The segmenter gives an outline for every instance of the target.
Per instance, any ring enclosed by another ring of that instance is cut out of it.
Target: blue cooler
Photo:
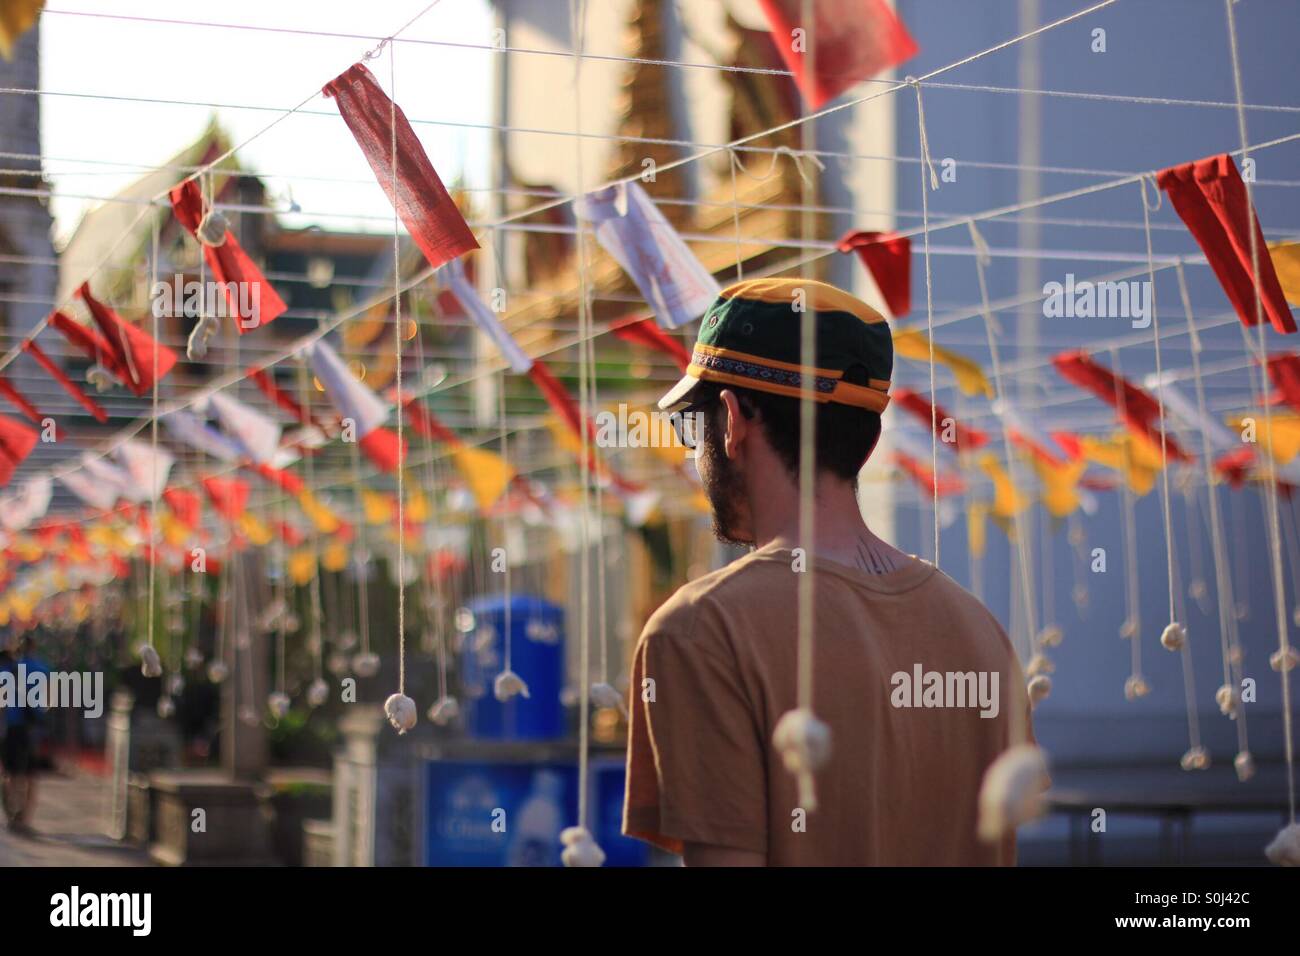
[[[463,615],[459,660],[466,733],[473,738],[496,740],[556,740],[566,736],[565,712],[560,697],[564,681],[564,617],[562,608],[539,597],[520,594],[509,598],[512,668],[528,685],[530,697],[518,696],[504,704],[494,698],[493,682],[504,666],[506,601],[499,595],[477,599],[468,604],[469,616]]]

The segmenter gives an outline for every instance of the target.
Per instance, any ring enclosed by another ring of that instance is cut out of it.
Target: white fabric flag
[[[1211,449],[1217,452],[1233,451],[1241,447],[1242,443],[1222,422],[1210,416],[1202,416],[1194,403],[1173,384],[1172,380],[1163,379],[1153,373],[1144,379],[1144,385],[1163,400],[1167,417],[1173,417],[1185,428],[1191,431],[1204,431],[1209,441]]]
[[[242,446],[207,424],[195,414],[181,409],[164,415],[160,420],[175,440],[199,450],[223,462],[232,463],[237,462],[245,456]]]
[[[53,488],[52,480],[47,476],[37,476],[27,480],[19,491],[0,500],[0,525],[11,531],[21,530],[46,513],[51,499]]]
[[[439,276],[478,328],[491,339],[515,373],[526,374],[534,362],[518,345],[493,312],[488,308],[466,276],[462,263],[458,260],[451,260],[439,270]]]
[[[281,435],[281,426],[272,419],[253,408],[231,397],[218,392],[208,397],[208,403],[215,413],[225,431],[241,444],[250,459],[259,464],[269,463],[276,457]]]
[[[114,453],[129,475],[132,487],[128,494],[134,500],[143,501],[156,499],[166,486],[176,456],[161,446],[155,448],[145,441],[129,438],[115,449]]]
[[[659,326],[674,329],[699,318],[717,297],[720,287],[657,208],[639,184],[631,182],[608,187],[588,194],[576,204],[576,214],[595,225],[596,239],[628,274],[654,312]]]
[[[85,471],[75,471],[60,476],[58,480],[70,491],[87,505],[98,510],[108,510],[114,506],[121,495],[121,489],[113,482],[104,483]]]
[[[307,348],[307,354],[313,373],[322,385],[331,403],[342,418],[354,420],[356,432],[355,438],[359,440],[387,421],[390,407],[372,391],[354,376],[334,350],[323,341],[318,341]]]

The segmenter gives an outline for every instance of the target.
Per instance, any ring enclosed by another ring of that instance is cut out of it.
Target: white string
[[[922,224],[924,235],[924,261],[925,271],[931,419],[932,468],[931,472],[934,477],[932,491],[934,514],[934,563],[936,568],[940,567],[940,527],[938,493],[938,446],[937,394],[935,365],[932,275],[931,271],[928,203],[928,193],[925,174],[927,167],[929,172],[929,190],[938,190],[939,183],[930,155],[924,116],[923,97],[919,81],[909,76],[906,81],[915,89],[917,105],[919,140],[924,163],[921,169]]]

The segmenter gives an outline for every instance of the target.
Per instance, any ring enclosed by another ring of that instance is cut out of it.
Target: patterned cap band
[[[701,380],[735,385],[800,398],[803,386],[803,373],[800,367],[747,354],[696,344],[687,375]],[[815,399],[820,402],[833,402],[867,408],[882,413],[888,404],[888,381],[872,380],[869,385],[856,385],[842,380],[842,372],[816,368],[813,386]]]

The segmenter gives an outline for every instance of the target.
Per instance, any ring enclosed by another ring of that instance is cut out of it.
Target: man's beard
[[[725,455],[721,443],[710,440],[707,430],[697,452],[707,461],[707,467],[700,471],[703,489],[712,509],[712,534],[723,543],[737,546],[752,543],[738,538],[744,493],[743,481],[733,461]]]

